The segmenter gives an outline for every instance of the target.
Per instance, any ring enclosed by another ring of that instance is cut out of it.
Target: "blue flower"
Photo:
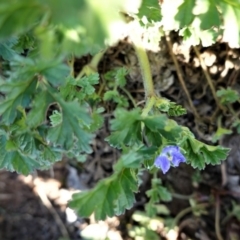
[[[154,165],[162,170],[164,174],[169,170],[171,165],[175,167],[180,166],[178,165],[182,162],[186,162],[186,160],[184,156],[180,151],[179,147],[177,146],[166,146],[162,151],[160,155],[155,159]]]

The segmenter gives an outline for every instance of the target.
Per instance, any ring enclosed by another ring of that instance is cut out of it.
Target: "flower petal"
[[[186,159],[183,154],[179,151],[177,152],[178,151],[172,153],[172,165],[176,167],[179,166],[180,163],[182,162],[186,162]]]
[[[162,170],[164,174],[170,169],[170,163],[168,159],[165,155],[162,154],[158,156],[155,160],[154,165]]]
[[[167,154],[167,153],[171,155],[173,154],[171,153],[178,152],[179,152],[179,147],[177,146],[167,146],[162,150],[162,154]]]

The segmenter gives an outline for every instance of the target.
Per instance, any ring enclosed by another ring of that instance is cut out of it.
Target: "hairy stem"
[[[149,60],[145,49],[144,48],[141,43],[136,41],[135,43],[134,41],[134,48],[136,52],[138,59],[142,75],[144,86],[145,93],[145,97],[148,98],[155,96],[154,88],[151,71]]]
[[[156,98],[154,97],[156,96],[151,96],[153,97],[148,97],[147,101],[146,102],[146,103],[141,115],[144,117],[146,117],[151,110],[155,103]]]

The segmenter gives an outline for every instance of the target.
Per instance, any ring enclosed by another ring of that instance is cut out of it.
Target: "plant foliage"
[[[104,123],[104,103],[111,101],[117,106],[110,124],[111,132],[106,139],[111,146],[122,151],[122,155],[115,165],[113,175],[99,182],[92,190],[74,194],[69,206],[76,210],[79,215],[86,217],[93,213],[98,220],[122,213],[133,206],[135,199],[134,195],[141,183],[139,175],[143,170],[155,170],[153,162],[167,144],[180,146],[189,164],[194,168],[203,169],[208,164],[220,164],[226,157],[229,150],[219,146],[210,146],[195,139],[189,129],[168,118],[168,116],[177,116],[187,113],[184,108],[166,99],[154,96],[154,104],[149,111],[137,107],[126,88],[128,70],[124,68],[115,69],[101,76],[95,69],[88,66],[77,76],[74,71],[74,58],[89,54],[93,55],[115,43],[120,39],[122,31],[128,25],[124,15],[131,16],[132,21],[141,22],[141,27],[147,30],[155,26],[162,31],[178,30],[187,42],[194,45],[201,43],[206,46],[211,44],[223,33],[223,40],[235,47],[239,45],[240,27],[238,20],[240,16],[240,5],[235,1],[226,0],[182,1],[168,0],[159,5],[159,1],[134,1],[118,0],[114,1],[106,0],[59,1],[47,0],[19,1],[11,0],[0,3],[0,61],[1,65],[0,80],[0,150],[1,154],[0,168],[27,175],[38,169],[46,169],[62,158],[63,154],[83,161],[85,154],[91,153],[91,142],[96,132]],[[152,180],[152,189],[147,192],[151,204],[155,204],[159,201],[168,201],[172,198],[156,177]],[[222,104],[227,104],[237,100],[238,95],[230,89],[218,91]],[[158,44],[160,32],[156,39],[149,39],[149,44]],[[148,205],[148,212],[152,214],[157,212]],[[100,92],[102,82],[106,83],[104,92]]]

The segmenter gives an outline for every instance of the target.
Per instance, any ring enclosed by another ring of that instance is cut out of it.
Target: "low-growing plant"
[[[135,195],[141,183],[139,172],[148,171],[152,174],[152,187],[147,193],[150,203],[146,205],[147,212],[151,215],[157,214],[157,202],[162,201],[171,201],[171,196],[156,175],[159,170],[165,173],[172,167],[176,167],[181,163],[190,165],[196,169],[204,169],[207,164],[217,165],[226,159],[229,149],[219,146],[211,146],[197,140],[192,132],[185,126],[180,125],[169,117],[185,114],[186,110],[181,106],[155,93],[150,66],[145,47],[146,44],[156,48],[162,35],[171,30],[177,30],[189,44],[196,45],[201,42],[204,46],[213,44],[221,34],[231,47],[240,44],[239,24],[240,6],[236,1],[225,0],[209,1],[175,0],[161,1],[153,0],[149,1],[101,0],[103,1],[85,0],[79,1],[71,0],[47,1],[43,0],[23,1],[9,0],[0,3],[0,54],[1,58],[0,107],[0,168],[27,175],[38,169],[46,169],[50,167],[64,155],[82,161],[92,152],[91,143],[96,133],[104,123],[104,103],[111,102],[116,105],[113,118],[110,123],[111,134],[105,140],[114,148],[120,149],[121,156],[113,167],[113,173],[107,178],[100,181],[93,189],[74,194],[69,204],[81,217],[89,217],[93,212],[97,220],[124,213],[125,209],[131,208],[135,202]],[[127,27],[128,21],[134,23],[139,30],[130,34],[129,38],[132,42],[140,65],[145,93],[145,107],[137,107],[126,86],[128,70],[124,68],[115,69],[100,76],[97,67],[106,49],[119,40],[123,30]],[[85,66],[79,74],[75,74],[74,59],[90,53],[93,57],[91,62]],[[223,92],[219,92],[222,103],[236,100],[227,93],[223,96]],[[96,87],[104,80],[106,88],[96,91]],[[145,38],[140,31],[144,29],[150,33]],[[127,21],[125,15],[132,19]]]

